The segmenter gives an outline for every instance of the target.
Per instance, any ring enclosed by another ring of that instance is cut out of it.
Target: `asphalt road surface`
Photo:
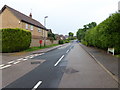
[[[72,74],[68,72],[76,72],[77,73],[77,70],[78,70],[79,73],[79,70],[80,66],[82,71],[87,72],[83,70],[87,68],[87,64],[89,68],[89,70],[92,70],[92,72],[95,72],[95,75],[97,75],[100,71],[102,74],[100,78],[95,76],[94,77],[98,78],[96,79],[97,81],[95,83],[97,83],[98,82],[101,81],[101,78],[103,78],[102,80],[104,80],[102,82],[104,82],[104,84],[106,83],[107,84],[107,89],[108,87],[111,87],[111,84],[113,88],[117,88],[117,82],[112,79],[112,77],[108,73],[105,73],[105,71],[98,64],[94,62],[94,60],[87,53],[86,54],[84,50],[83,51],[82,50],[80,51],[79,48],[81,48],[78,43],[78,44],[75,41],[64,46],[54,50],[55,50],[45,53],[43,55],[40,56],[36,56],[36,57],[32,58],[32,61],[36,60],[43,60],[44,62],[36,67],[37,67],[32,70],[19,78],[13,82],[6,86],[5,86],[5,88],[30,88],[32,89],[35,90],[36,88],[70,88],[69,86],[71,82],[72,85],[74,85],[73,88],[86,88],[85,85],[82,84],[85,84],[86,81],[85,80],[88,79],[88,82],[90,83],[90,81],[92,81],[92,79],[91,76],[92,76],[90,71],[89,72],[85,73],[85,75],[83,75],[84,73],[82,74],[82,79],[81,80],[79,74],[77,75],[77,78],[75,78],[76,79],[76,81],[74,81],[74,78],[71,77],[71,78],[68,76],[65,75],[66,73],[67,72],[67,74]],[[79,67],[79,68],[77,68],[77,70],[72,70],[72,71],[66,71],[67,66],[70,66],[72,64],[72,65],[75,64],[76,60],[78,61],[79,64],[78,66],[76,63],[77,67]],[[80,59],[80,57],[77,57],[77,56],[80,56],[80,54],[83,52],[83,55],[81,56],[82,58],[84,57],[85,58],[89,59],[88,61],[87,60],[85,64],[82,61],[79,62],[78,60]],[[92,64],[95,64],[95,67],[99,67],[99,68],[97,68],[97,70],[93,71],[94,69],[93,67],[91,67],[92,66]],[[69,81],[69,84],[68,85],[66,80],[71,80],[71,81]],[[74,82],[76,82],[75,84],[77,83],[78,87],[73,84]],[[89,62],[89,60],[92,60],[93,62],[88,63]],[[94,85],[93,84],[91,84],[93,89],[94,88]],[[108,78],[106,81],[104,78]],[[81,82],[81,85],[79,85],[79,82]],[[75,76],[72,73],[73,77]],[[78,80],[79,81],[78,83],[76,81]],[[110,82],[109,84],[107,84],[108,82]],[[83,68],[83,67],[86,67],[86,68]],[[33,64],[35,64],[35,62]],[[91,64],[91,66],[89,66]],[[88,74],[88,76],[86,76]],[[90,86],[89,84],[88,86]],[[71,86],[71,88],[73,87]],[[89,87],[87,87],[88,89]],[[8,73],[9,74],[9,72]],[[93,74],[94,75],[94,73]],[[100,87],[100,85],[99,86]]]

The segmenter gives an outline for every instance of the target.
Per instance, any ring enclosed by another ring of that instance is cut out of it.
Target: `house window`
[[[26,24],[26,29],[28,29],[28,24]]]
[[[42,29],[38,28],[38,32],[41,32],[41,30]]]
[[[31,24],[30,29],[33,30],[33,26]]]

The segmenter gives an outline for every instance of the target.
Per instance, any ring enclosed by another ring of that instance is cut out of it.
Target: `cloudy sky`
[[[5,4],[25,14],[25,15],[29,15],[30,12],[32,12],[33,18],[37,20],[43,24],[44,26],[44,17],[47,16],[49,17],[46,20],[46,27],[52,29],[53,32],[56,33],[60,34],[64,34],[64,35],[69,33],[70,32],[76,33],[76,32],[78,29],[83,27],[83,25],[87,24],[94,21],[95,22],[98,24],[108,17],[110,14],[116,12],[118,9],[118,3],[120,0],[0,0],[0,8],[2,8]]]

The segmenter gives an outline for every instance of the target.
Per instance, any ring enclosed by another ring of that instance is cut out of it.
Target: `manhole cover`
[[[67,68],[67,70],[66,68],[64,72],[68,74],[76,73],[79,72],[79,71],[72,68]]]

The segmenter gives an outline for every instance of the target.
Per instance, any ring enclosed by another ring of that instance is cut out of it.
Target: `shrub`
[[[91,28],[93,29],[87,31],[85,35],[85,40],[88,44],[89,45],[95,46],[103,49],[107,50],[107,48],[115,48],[115,53],[120,53],[120,37],[119,39],[120,35],[120,14],[118,13],[117,13],[113,14],[113,15],[109,17],[97,26],[95,28]]]
[[[21,51],[26,49],[29,48],[31,41],[31,32],[27,30],[20,29],[16,28],[17,29],[8,28],[6,29],[0,29],[0,30],[2,33],[2,52],[12,52]]]
[[[59,40],[59,44],[64,44],[64,41],[63,40]]]

